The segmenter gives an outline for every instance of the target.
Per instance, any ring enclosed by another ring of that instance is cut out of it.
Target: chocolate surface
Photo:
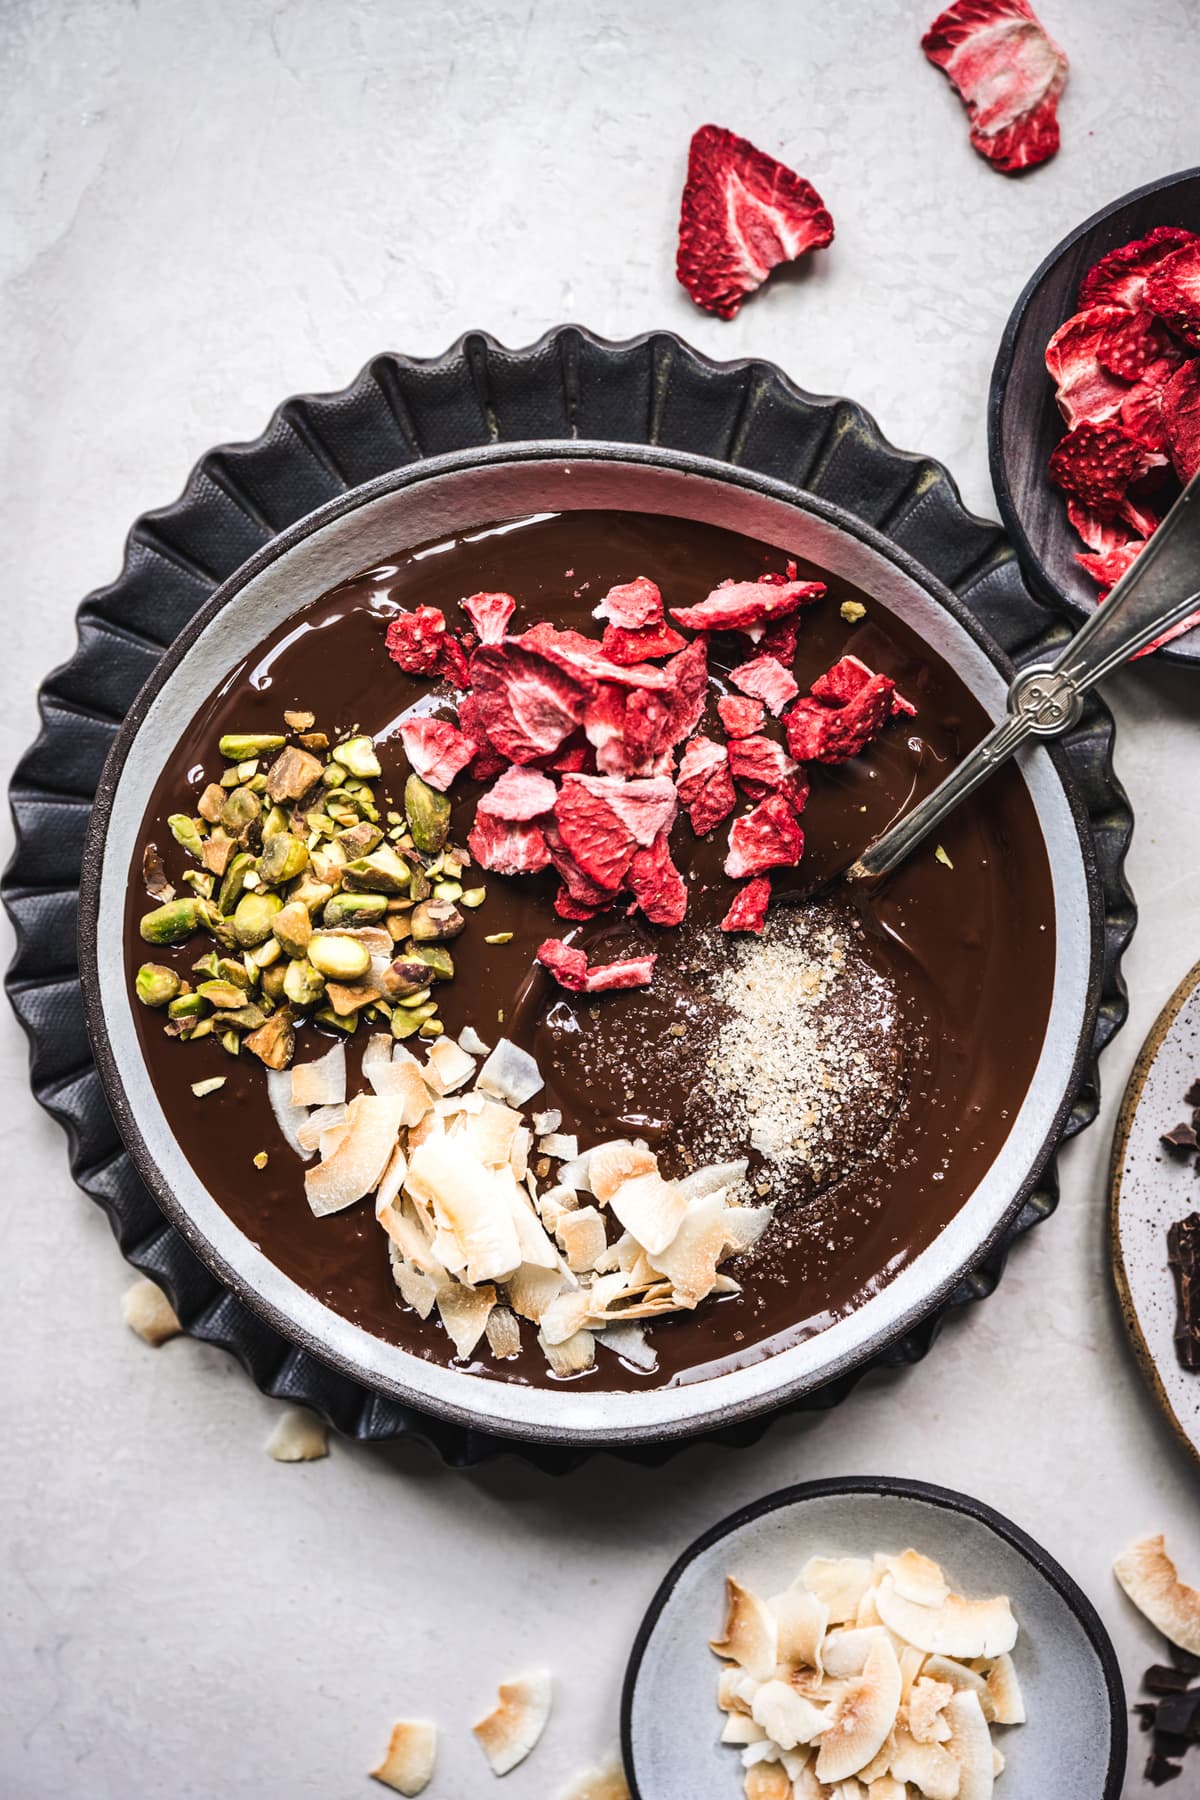
[[[815,1332],[860,1304],[931,1243],[988,1170],[1027,1091],[1046,1027],[1054,969],[1053,901],[1047,860],[1031,800],[1016,769],[1004,769],[943,831],[947,863],[921,851],[874,898],[841,892],[819,909],[773,908],[765,943],[834,931],[845,943],[845,962],[822,1015],[827,1036],[860,1052],[869,1077],[853,1088],[820,1157],[780,1170],[755,1156],[750,1174],[778,1201],[777,1218],[756,1252],[731,1268],[745,1291],[652,1327],[659,1369],[646,1374],[603,1352],[581,1382],[600,1387],[660,1385],[710,1376]],[[483,873],[489,896],[454,947],[458,977],[438,990],[446,1031],[512,1036],[535,1055],[547,1082],[536,1107],[560,1109],[582,1146],[614,1136],[645,1136],[669,1173],[747,1151],[748,1116],[718,1072],[718,1038],[737,1024],[723,993],[734,961],[753,951],[715,929],[735,890],[721,870],[728,827],[699,842],[682,814],[671,843],[690,890],[685,926],[665,931],[615,914],[572,929],[553,913],[554,876],[512,881]],[[453,695],[403,675],[384,654],[385,621],[398,606],[439,605],[457,626],[459,598],[478,590],[509,590],[519,601],[515,631],[544,617],[599,635],[590,610],[608,587],[642,573],[660,584],[668,607],[698,602],[723,578],[751,579],[787,560],[750,539],[694,524],[642,515],[592,513],[514,522],[420,549],[344,584],[287,622],[232,674],[188,727],[148,806],[141,838],[156,842],[176,884],[186,863],[164,824],[221,771],[217,740],[223,731],[277,730],[284,709],[312,709],[322,730],[371,732],[385,773],[376,787],[398,797],[406,771],[396,724],[414,703],[429,711]],[[434,1319],[424,1324],[400,1302],[370,1201],[317,1221],[303,1198],[303,1166],[283,1142],[268,1105],[262,1066],[205,1041],[185,1045],[164,1037],[162,1016],[133,1003],[155,1089],[187,1158],[231,1217],[289,1276],[355,1323],[430,1360],[449,1362],[453,1348]],[[831,580],[829,597],[804,611],[794,671],[802,689],[846,652],[890,675],[919,708],[916,719],[896,719],[863,755],[838,768],[810,766],[803,880],[842,865],[984,734],[987,718],[955,673],[869,596]],[[597,962],[648,947],[660,956],[651,990],[577,998],[562,991],[531,960],[539,941],[570,934]],[[522,1357],[498,1367],[482,1356],[469,1366],[490,1378],[553,1382],[529,1327]],[[138,855],[128,886],[129,981],[143,957],[136,922],[147,908]],[[462,778],[454,786],[454,841],[465,842],[480,786]],[[206,939],[153,955],[188,972]],[[724,691],[721,648],[740,658],[745,642],[716,641],[711,698]],[[328,1040],[311,1027],[301,1032],[298,1060],[321,1053]],[[216,1074],[227,1078],[219,1094],[197,1100],[190,1084]],[[848,625],[838,607],[852,597],[867,605],[865,620]],[[350,1042],[351,1093],[366,1029]],[[512,931],[510,943],[487,946],[483,935]]]

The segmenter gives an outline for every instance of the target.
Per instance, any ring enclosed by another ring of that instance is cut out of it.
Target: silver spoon
[[[1085,691],[1200,606],[1200,473],[1194,476],[1130,568],[1114,586],[1110,594],[1053,661],[1023,668],[1014,679],[1008,694],[1007,714],[937,787],[883,833],[833,881],[879,879],[892,871],[1027,739],[1055,737],[1073,727],[1081,714]],[[827,880],[811,893],[786,897],[805,900],[832,885]]]

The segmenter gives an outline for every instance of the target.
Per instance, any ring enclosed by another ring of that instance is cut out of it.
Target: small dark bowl
[[[1044,260],[1020,295],[1005,329],[991,379],[988,426],[991,473],[1001,515],[1030,587],[1042,598],[1082,620],[1096,608],[1096,585],[1074,559],[1082,545],[1068,521],[1063,497],[1046,476],[1047,460],[1066,429],[1044,363],[1045,346],[1055,331],[1075,311],[1078,286],[1088,269],[1108,251],[1168,224],[1200,231],[1200,168],[1162,178],[1111,203],[1075,229]],[[1167,660],[1200,667],[1200,629],[1194,629],[1155,654]]]

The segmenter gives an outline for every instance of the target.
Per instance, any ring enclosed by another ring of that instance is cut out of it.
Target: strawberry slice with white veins
[[[961,96],[968,113],[972,146],[1003,173],[1014,173],[1047,161],[1060,148],[1057,105],[1068,71],[1067,57],[1042,26],[1026,0],[957,0],[931,24],[921,44],[928,59],[944,71]]]
[[[676,275],[697,305],[724,319],[733,319],[744,299],[761,285],[774,267],[829,244],[835,234],[832,218],[812,184],[738,135],[714,125],[704,125],[692,136],[686,183],[682,200]]]

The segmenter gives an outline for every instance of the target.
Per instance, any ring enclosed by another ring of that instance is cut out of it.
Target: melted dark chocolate
[[[941,834],[953,868],[919,852],[873,901],[842,893],[834,900],[859,957],[893,984],[897,1016],[885,1083],[853,1115],[833,1166],[780,1192],[777,1222],[739,1273],[745,1291],[652,1326],[659,1370],[648,1375],[603,1352],[583,1381],[604,1388],[694,1381],[773,1352],[855,1309],[931,1243],[988,1170],[1027,1091],[1044,1035],[1054,972],[1053,903],[1048,864],[1031,800],[1016,769],[1001,771]],[[226,682],[188,727],[148,806],[142,837],[157,842],[176,885],[185,864],[164,823],[222,769],[216,743],[222,731],[277,730],[284,709],[312,709],[322,730],[372,732],[385,773],[378,787],[398,796],[406,770],[394,728],[401,714],[431,691],[389,663],[382,644],[387,616],[399,606],[439,605],[456,624],[458,599],[476,590],[509,590],[521,602],[514,630],[544,617],[596,633],[590,609],[611,585],[642,573],[660,583],[669,606],[695,603],[723,578],[750,579],[787,559],[737,534],[649,515],[582,513],[492,528],[408,554],[337,589],[282,626]],[[602,917],[575,938],[600,961],[647,943],[660,953],[653,989],[581,999],[565,994],[531,963],[537,943],[570,930],[552,911],[554,877],[510,881],[485,873],[488,899],[453,946],[459,975],[437,993],[449,1034],[471,1023],[488,1042],[510,1034],[534,1053],[547,1080],[537,1108],[560,1108],[582,1144],[636,1133],[649,1139],[669,1174],[714,1157],[713,1107],[700,1078],[717,1011],[705,987],[725,942],[714,929],[734,891],[721,872],[727,827],[698,843],[682,813],[672,844],[691,891],[688,922],[678,932]],[[303,1198],[303,1167],[281,1139],[267,1101],[262,1067],[247,1055],[233,1060],[212,1040],[186,1045],[164,1037],[162,1015],[133,1006],[154,1086],[188,1159],[234,1221],[287,1274],[351,1321],[432,1361],[449,1362],[452,1349],[435,1318],[424,1324],[401,1303],[370,1202],[318,1221]],[[863,756],[839,768],[811,767],[812,795],[804,817],[806,879],[843,863],[984,734],[985,714],[953,671],[878,603],[833,580],[829,598],[804,611],[795,668],[801,689],[847,651],[892,676],[919,708],[916,720],[897,719]],[[499,1367],[482,1356],[471,1367],[494,1379],[553,1382],[528,1326],[522,1357]],[[130,981],[144,954],[136,921],[147,908],[138,850],[127,909]],[[454,841],[465,843],[478,786],[456,782]],[[153,957],[186,970],[207,945],[202,939]],[[219,1095],[196,1100],[189,1084],[218,1073],[227,1079]],[[311,1028],[301,1033],[299,1058],[322,1052],[327,1040]],[[851,626],[838,609],[850,597],[866,602],[867,619]],[[838,1000],[854,1030],[853,966]],[[350,1046],[351,1093],[366,1032],[362,1026]],[[484,945],[484,933],[513,932],[504,946]],[[745,1142],[733,1131],[725,1154],[744,1154]]]

